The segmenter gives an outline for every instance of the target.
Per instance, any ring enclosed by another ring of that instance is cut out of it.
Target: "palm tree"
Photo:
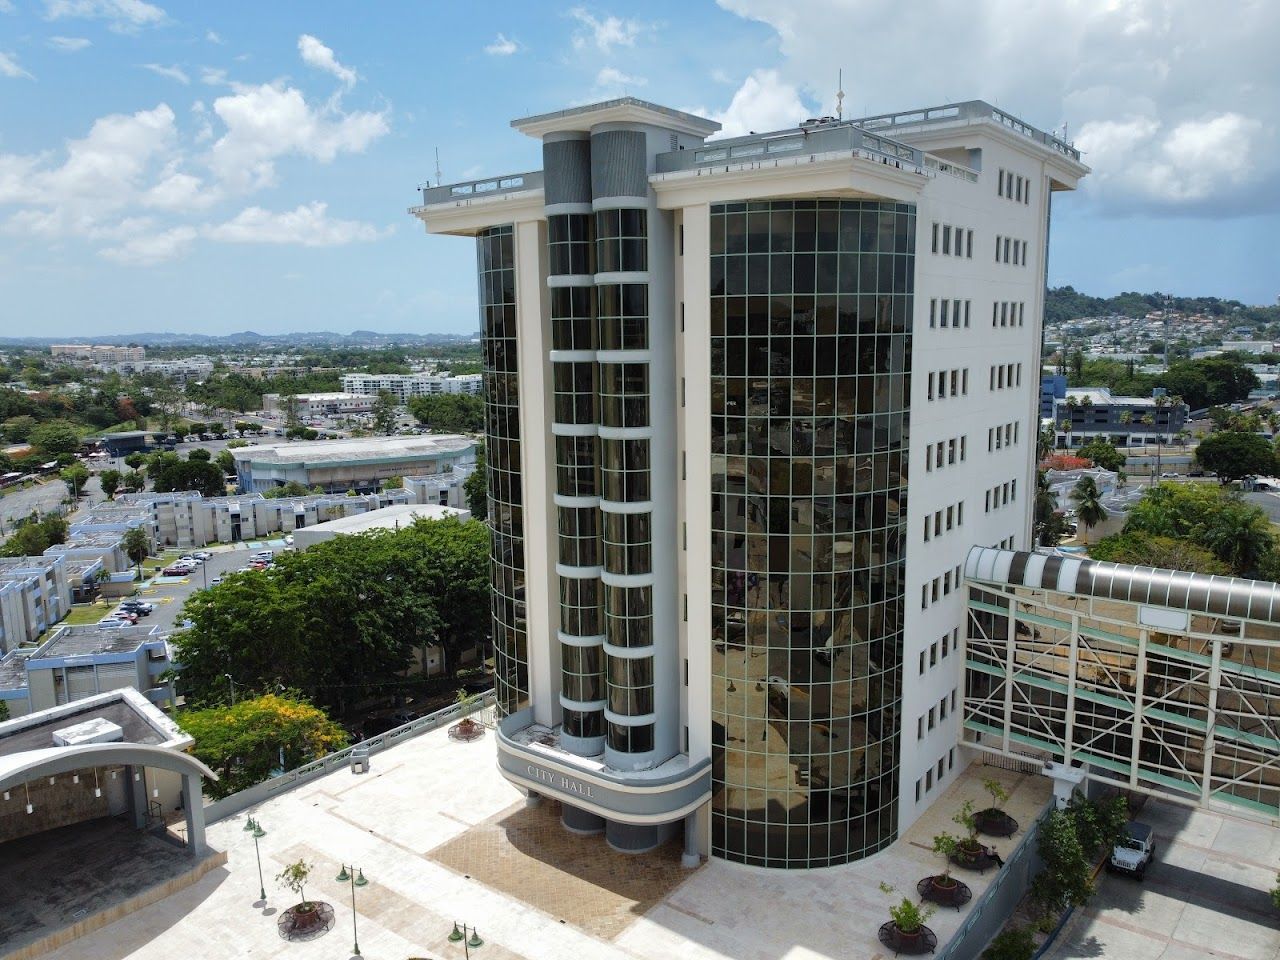
[[[1072,424],[1069,418],[1060,422],[1060,428],[1066,436],[1066,440],[1065,444],[1067,449],[1070,450],[1070,436],[1072,432]]]
[[[1232,509],[1222,512],[1212,527],[1198,527],[1194,532],[1193,540],[1206,546],[1221,560],[1231,565],[1236,572],[1243,574],[1253,570],[1260,559],[1270,552],[1273,543],[1267,520],[1262,514],[1244,509]]]
[[[1085,476],[1078,481],[1070,495],[1071,499],[1076,503],[1077,516],[1087,531],[1091,531],[1096,525],[1107,519],[1108,514],[1101,502],[1101,492],[1092,476]]]

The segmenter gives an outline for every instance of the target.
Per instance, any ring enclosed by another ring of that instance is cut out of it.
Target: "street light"
[[[228,673],[224,673],[224,677],[228,678],[230,685],[230,693],[233,707],[235,704],[235,693],[234,678]]]
[[[338,883],[350,882],[351,886],[353,929],[353,954],[360,957],[361,953],[358,942],[357,919],[355,896],[355,888],[365,886],[368,882],[362,871],[352,865],[350,873],[344,863],[339,875],[335,878]]]
[[[469,952],[471,948],[478,948],[484,944],[483,940],[479,938],[475,926],[469,927],[464,923],[460,929],[455,920],[452,930],[447,939],[451,942],[462,942],[464,947],[464,956],[469,959]]]
[[[265,904],[266,900],[265,887],[263,879],[262,869],[259,845],[258,840],[267,834],[261,827],[260,823],[252,818],[249,818],[244,829],[247,831],[252,831],[255,847],[255,852],[260,882],[260,900]]]

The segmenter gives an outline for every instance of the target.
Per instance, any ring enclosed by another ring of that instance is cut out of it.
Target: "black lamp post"
[[[335,878],[337,882],[342,883],[349,882],[351,886],[351,891],[353,922],[353,952],[355,956],[361,956],[358,940],[357,919],[355,896],[355,888],[367,885],[368,881],[364,876],[362,870],[358,870],[353,864],[349,872],[347,866],[344,864],[339,875]]]

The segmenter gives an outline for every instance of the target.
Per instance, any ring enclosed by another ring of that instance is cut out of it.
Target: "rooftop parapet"
[[[1071,143],[1040,130],[982,100],[972,100],[915,110],[869,116],[850,121],[868,131],[891,129],[917,128],[928,125],[954,124],[958,121],[991,121],[1080,163],[1080,152]]]

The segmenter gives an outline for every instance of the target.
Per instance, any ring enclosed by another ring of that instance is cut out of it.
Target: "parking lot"
[[[283,539],[275,538],[207,548],[212,557],[187,576],[178,578],[158,576],[140,586],[136,598],[155,604],[155,610],[150,616],[139,619],[139,625],[173,628],[179,622],[183,605],[193,593],[210,585],[216,579],[245,565],[250,555],[258,550],[271,549],[278,552],[286,548]],[[191,551],[172,550],[165,553],[165,560],[170,562]]]
[[[1150,799],[1137,819],[1154,827],[1157,851],[1141,882],[1125,875],[1100,875],[1097,893],[1086,909],[1077,911],[1046,958],[1062,959],[1112,957],[1128,960],[1181,960],[1210,957],[1232,960],[1278,960],[1280,956],[1280,914],[1270,900],[1280,858],[1280,832],[1267,826]]]

